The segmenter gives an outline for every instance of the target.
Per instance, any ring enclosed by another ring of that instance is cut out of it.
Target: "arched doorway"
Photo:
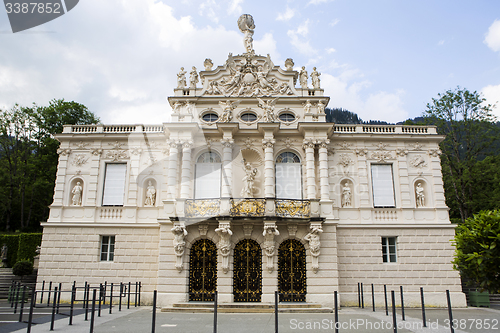
[[[281,302],[305,302],[306,300],[307,287],[306,280],[306,255],[304,245],[297,240],[289,239],[282,242],[279,247],[278,254],[278,287]]]
[[[233,293],[235,302],[260,302],[262,293],[262,249],[256,241],[250,239],[246,239],[237,243],[234,250],[233,283]]]
[[[217,249],[215,243],[207,239],[200,239],[193,244],[190,253],[189,286],[189,301],[214,301],[214,293],[217,287]]]

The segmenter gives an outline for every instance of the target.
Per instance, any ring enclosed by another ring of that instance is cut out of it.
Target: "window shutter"
[[[221,188],[221,163],[197,163],[195,167],[195,199],[199,199],[220,198]]]
[[[374,203],[374,207],[395,207],[394,186],[392,169],[392,165],[386,164],[388,165],[371,165],[372,179],[373,199]]]
[[[126,173],[126,163],[120,164],[106,164],[106,169],[104,185],[102,206],[123,206],[124,202],[125,187]]]
[[[302,199],[302,180],[301,163],[276,163],[275,167],[276,169],[276,198],[283,199],[295,199],[299,200]]]

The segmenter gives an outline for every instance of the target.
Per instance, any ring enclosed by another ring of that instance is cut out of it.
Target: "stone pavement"
[[[151,333],[152,308],[148,307],[139,308],[124,309],[120,312],[116,311],[110,316],[105,310],[100,318],[96,316],[94,332],[99,333],[109,333],[113,332],[126,333]],[[392,325],[392,315],[386,316],[384,309],[376,309],[375,313],[371,309],[343,308],[339,313],[339,332],[394,332]],[[213,321],[214,317],[212,313],[168,313],[157,311],[156,332],[174,333],[203,332],[213,332]],[[456,333],[471,332],[500,332],[500,310],[481,308],[453,309]],[[433,333],[443,333],[450,332],[447,309],[426,309],[427,328],[422,327],[421,309],[405,309],[406,321],[402,321],[401,314],[401,309],[397,309],[398,332]],[[275,332],[274,323],[274,314],[231,314],[218,314],[218,323],[217,332],[222,333],[255,332],[270,333]],[[333,313],[279,313],[279,332],[335,332]],[[68,326],[68,317],[62,316],[55,323],[54,332],[83,333],[89,332],[90,322],[84,320],[84,314],[75,316],[73,326]],[[0,332],[26,332],[27,325],[23,323],[0,325]],[[50,332],[50,322],[32,326],[32,333]]]

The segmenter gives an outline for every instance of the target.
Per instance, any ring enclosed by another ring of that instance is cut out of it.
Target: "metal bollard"
[[[86,305],[87,295],[87,284],[88,286],[87,282],[85,282],[84,291],[83,305],[83,309],[85,309]]]
[[[56,298],[57,291],[57,287],[55,287],[54,291],[53,304],[52,309],[51,322],[50,327],[50,331],[52,331],[54,330],[54,326],[56,310],[57,296]]]
[[[360,284],[358,281],[358,306],[360,309],[361,305],[361,295],[360,288]]]
[[[106,298],[107,286],[107,282],[106,280],[104,284],[103,295],[104,295],[102,304],[105,305],[106,303]]]
[[[385,306],[386,316],[388,316],[388,306],[387,293],[387,289],[385,284],[384,286],[384,290]]]
[[[129,282],[128,285],[128,298],[127,305],[127,309],[130,309],[130,294],[131,286],[131,282]]]
[[[50,300],[52,289],[51,290],[52,286],[52,281],[50,281],[49,286],[47,301],[47,307],[50,306]]]
[[[396,316],[395,299],[395,294],[393,290],[391,291],[392,309],[393,325],[394,333],[397,333],[397,323]]]
[[[109,314],[112,314],[113,296],[113,283],[111,283],[110,288],[110,295],[109,310]]]
[[[402,316],[402,320],[405,321],[405,314],[404,305],[403,290],[403,286],[400,286],[400,292],[401,302]]]
[[[98,301],[98,317],[101,317],[101,304],[103,288],[102,282],[100,285]]]
[[[218,295],[218,291],[215,291],[214,294],[214,327],[213,332],[216,333],[217,333],[217,311]]]
[[[277,291],[275,291],[275,333],[278,333],[278,306],[279,292]]]
[[[361,285],[361,306],[364,310],[364,292],[363,283],[359,284]]]
[[[96,295],[97,291],[94,287],[93,291],[92,306],[91,320],[90,325],[90,333],[93,333],[94,329],[95,311],[96,299]]]
[[[450,329],[451,333],[454,333],[453,321],[452,310],[450,296],[450,294],[449,290],[446,290],[447,301],[448,307],[449,320],[450,324]]]
[[[89,283],[86,287],[85,293],[86,295],[86,304],[84,305],[85,309],[85,321],[88,321],[88,307],[89,297],[90,289],[90,285]],[[85,304],[85,301],[84,302]]]
[[[69,321],[69,325],[72,325],[73,317],[74,306],[74,302],[76,295],[76,288],[75,283],[72,287],[71,297],[70,310]]]
[[[157,295],[157,290],[154,290],[153,299],[152,319],[152,333],[155,333],[156,321],[156,313]]]
[[[426,324],[425,306],[424,301],[424,296],[423,287],[420,287],[421,302],[422,312],[423,327],[427,327]]]
[[[24,306],[26,290],[26,286],[23,285],[22,292],[21,304],[20,311],[19,322],[23,322],[22,321]]]
[[[121,311],[122,305],[122,300],[123,286],[122,282],[120,282],[120,286],[119,301],[119,311]]]
[[[134,307],[137,307],[138,293],[138,282],[136,282],[135,285],[135,294]]]
[[[44,289],[45,285],[45,280],[43,280],[42,285],[41,295],[40,304],[44,303],[43,302]]]
[[[337,333],[339,332],[338,321],[338,304],[337,295],[337,291],[334,291],[334,298],[335,316],[335,333]]]
[[[36,293],[35,288],[33,288],[31,298],[30,310],[29,311],[28,324],[27,333],[31,333],[31,329],[33,316],[33,312],[36,302]]]
[[[141,303],[141,290],[142,286],[140,280],[139,283],[139,289],[138,302],[139,307]]]
[[[372,303],[373,312],[375,312],[375,305],[374,290],[374,284],[371,284],[372,301]]]

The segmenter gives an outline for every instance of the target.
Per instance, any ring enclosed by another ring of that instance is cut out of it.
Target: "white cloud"
[[[487,104],[490,104],[496,106],[493,108],[493,112],[500,120],[500,84],[498,85],[489,85],[485,87],[481,90],[481,92],[485,99]]]
[[[339,23],[340,21],[339,19],[335,19],[328,24],[332,27],[333,27]]]
[[[241,5],[243,2],[243,0],[231,0],[227,11],[229,15],[238,15],[243,14]]]
[[[290,38],[290,43],[296,48],[298,52],[310,57],[315,55],[319,52],[311,46],[309,40],[305,38],[308,36],[309,28],[309,18],[304,22],[298,26],[296,30],[288,30],[287,34]]]
[[[437,45],[440,46],[444,45],[445,41],[446,40],[440,40]]]
[[[326,54],[330,54],[335,52],[337,51],[333,48],[328,48],[324,50],[328,53]]]
[[[280,55],[277,49],[277,46],[276,41],[271,33],[268,33],[264,34],[263,38],[259,40],[254,40],[254,48],[257,54],[264,54],[262,55],[270,54],[273,62],[276,64],[282,60]]]
[[[329,2],[333,0],[310,0],[308,4],[308,5],[313,4],[311,5],[316,5]]]
[[[281,21],[288,21],[293,18],[295,14],[295,10],[290,8],[289,9],[288,5],[284,13],[279,13],[276,19],[276,20]]]
[[[500,52],[500,20],[495,20],[491,26],[490,26],[488,31],[485,37],[484,42],[489,48],[496,52]]]

